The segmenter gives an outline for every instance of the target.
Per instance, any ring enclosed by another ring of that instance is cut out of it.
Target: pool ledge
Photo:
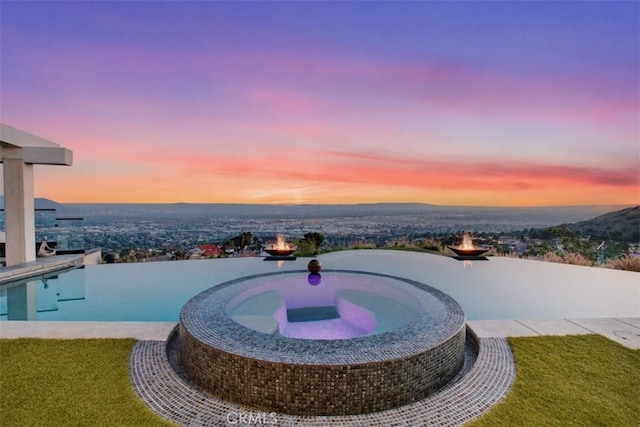
[[[175,326],[176,322],[128,322],[106,321],[0,321],[0,338],[41,338],[64,339],[89,338],[134,338],[138,340],[154,340],[165,341]]]
[[[52,257],[38,258],[34,261],[27,263],[8,267],[4,266],[0,266],[0,284],[25,279],[34,276],[45,274],[50,272],[72,267],[78,267],[89,264],[96,263],[100,258],[100,251],[91,251],[86,253],[80,254],[57,255]]]

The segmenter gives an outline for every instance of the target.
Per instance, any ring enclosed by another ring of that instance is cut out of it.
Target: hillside
[[[569,230],[582,236],[589,236],[594,240],[607,240],[634,243],[640,242],[640,205],[634,207],[628,208],[598,216],[592,219],[583,221],[568,225]]]

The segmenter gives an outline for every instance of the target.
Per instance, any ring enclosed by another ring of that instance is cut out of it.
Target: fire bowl
[[[489,251],[489,248],[477,247],[470,249],[463,249],[458,247],[452,246],[447,246],[450,250],[454,252],[457,256],[462,257],[479,257],[485,253]]]
[[[295,250],[295,248],[290,248],[288,249],[265,249],[264,251],[270,255],[276,257],[286,257],[291,255]]]

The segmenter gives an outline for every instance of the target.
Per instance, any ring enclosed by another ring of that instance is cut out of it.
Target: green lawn
[[[171,426],[150,411],[138,398],[131,386],[128,374],[129,356],[134,340],[128,339],[51,340],[30,339],[2,339],[0,345],[0,426],[93,426]]]
[[[467,425],[475,427],[490,426],[640,426],[640,350],[632,350],[598,335],[580,335],[582,336],[509,338],[516,363],[517,376],[512,389],[506,398],[478,420]]]
[[[0,341],[0,426],[160,426],[169,425],[149,411],[138,399],[130,384],[128,373],[128,362],[133,340],[113,339],[69,340],[5,339]],[[587,336],[515,338],[510,340],[516,361],[517,377],[513,388],[506,399],[470,426],[637,426],[640,417],[640,351],[627,349],[601,336]]]

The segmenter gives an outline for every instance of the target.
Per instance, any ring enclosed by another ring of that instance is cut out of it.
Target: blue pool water
[[[319,257],[325,268],[345,269],[383,273],[415,280],[437,288],[452,296],[462,307],[468,319],[505,319],[627,317],[640,317],[640,273],[503,258],[498,258],[467,264],[442,256],[396,251],[368,250],[330,253]],[[262,273],[291,270],[306,270],[307,258],[279,263],[263,261],[260,257],[231,259],[158,262],[150,263],[95,265],[64,272],[48,278],[36,277],[28,282],[0,286],[0,320],[165,321],[177,321],[183,305],[192,297],[210,287],[237,278]]]

